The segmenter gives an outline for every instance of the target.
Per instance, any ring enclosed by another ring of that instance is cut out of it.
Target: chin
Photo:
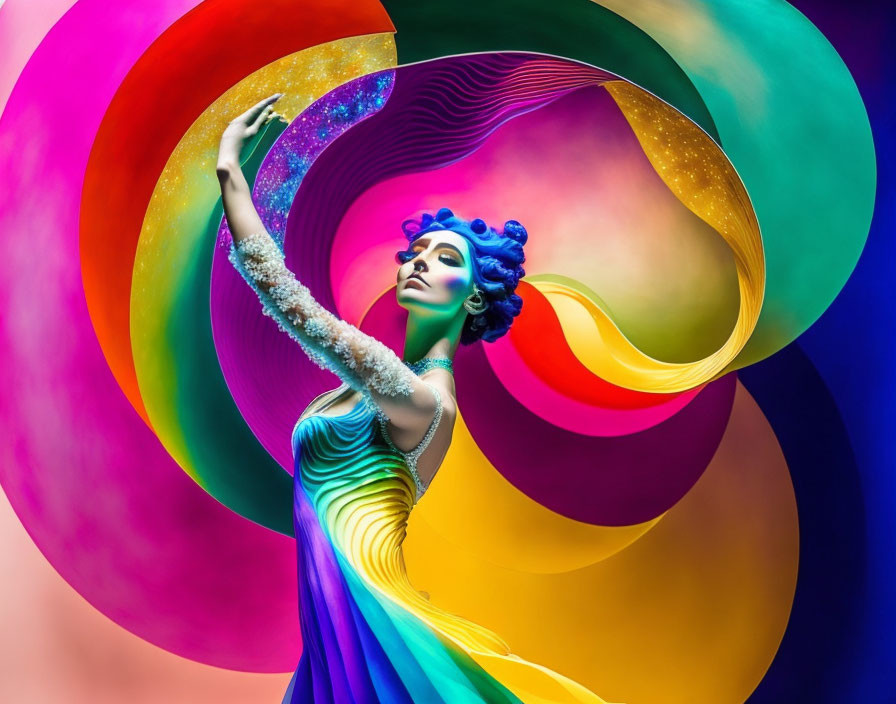
[[[398,305],[408,310],[425,306],[425,301],[413,295],[408,295],[404,292],[399,292],[396,296],[396,298]]]

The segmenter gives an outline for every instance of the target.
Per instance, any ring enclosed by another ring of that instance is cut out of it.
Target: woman
[[[238,161],[243,144],[274,116],[275,94],[232,121],[222,136],[217,167],[225,214],[234,241],[229,259],[261,298],[264,308],[316,363],[342,377],[342,386],[313,400],[294,427],[292,442],[295,459],[294,516],[299,568],[300,625],[305,648],[283,702],[347,703],[376,702],[604,702],[598,696],[566,677],[514,655],[497,634],[436,607],[408,581],[402,550],[410,511],[429,486],[449,448],[457,410],[451,363],[459,342],[493,341],[505,333],[523,300],[513,292],[523,273],[525,230],[517,221],[509,221],[500,235],[480,220],[465,222],[446,209],[402,225],[410,245],[398,255],[397,300],[409,313],[402,361],[389,348],[323,309],[285,266],[283,256],[260,219]]]

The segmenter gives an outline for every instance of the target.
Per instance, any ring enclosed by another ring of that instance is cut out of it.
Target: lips
[[[406,284],[413,280],[417,281],[426,286],[429,286],[425,280],[416,273],[410,275],[406,280]]]

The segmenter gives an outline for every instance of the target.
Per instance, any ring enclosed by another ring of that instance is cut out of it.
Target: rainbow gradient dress
[[[402,454],[386,441],[371,405],[363,397],[350,411],[336,416],[309,414],[295,425],[292,442],[295,464],[294,487],[294,517],[297,546],[301,634],[304,642],[303,654],[283,700],[284,704],[312,703],[373,703],[600,702],[605,701],[572,680],[515,656],[501,638],[485,628],[436,607],[409,583],[402,551],[410,512],[420,495]]]
[[[285,266],[283,253],[269,234],[257,232],[231,248],[230,260],[260,298],[264,310],[314,361],[343,379],[343,384],[324,406],[330,405],[350,387],[360,394],[359,400],[346,414],[323,415],[313,401],[293,428],[292,445],[294,464],[294,524],[297,547],[300,625],[304,649],[282,704],[466,704],[470,703],[603,704],[607,702],[577,682],[515,655],[496,633],[434,605],[410,584],[402,550],[411,510],[426,490],[414,469],[417,455],[427,446],[442,416],[439,391],[409,369],[391,349],[324,309]],[[406,396],[427,387],[435,394],[437,411],[420,445],[409,452],[398,449],[388,437],[388,418],[374,398]]]

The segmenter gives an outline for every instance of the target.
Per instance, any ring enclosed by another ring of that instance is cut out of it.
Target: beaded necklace
[[[446,357],[442,358],[429,358],[425,357],[415,362],[410,362],[404,361],[403,363],[415,373],[419,376],[429,370],[438,367],[446,369],[453,375],[453,364],[451,359]]]

